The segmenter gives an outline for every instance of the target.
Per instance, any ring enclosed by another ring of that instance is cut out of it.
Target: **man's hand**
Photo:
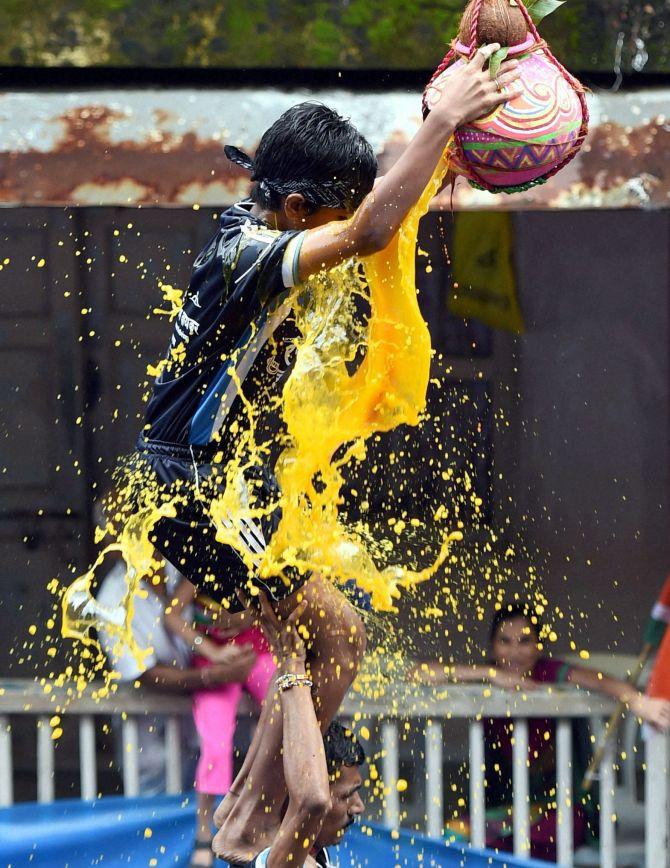
[[[248,676],[256,661],[256,654],[251,645],[237,645],[232,644],[217,647],[216,659],[208,669],[209,680],[210,684],[218,684],[244,682]]]
[[[670,702],[664,699],[650,697],[643,694],[639,693],[629,701],[630,708],[638,717],[660,730],[666,731],[670,729]]]
[[[500,104],[518,95],[523,91],[520,86],[513,84],[520,76],[518,60],[510,60],[501,64],[498,74],[492,80],[488,70],[484,68],[491,55],[501,47],[496,43],[481,46],[467,63],[464,63],[451,74],[444,78],[437,89],[441,94],[439,100],[431,109],[431,115],[446,120],[455,127],[459,126],[487,114]]]

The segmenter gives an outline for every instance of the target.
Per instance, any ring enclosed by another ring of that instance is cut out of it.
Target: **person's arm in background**
[[[567,675],[567,681],[581,688],[608,696],[619,701],[625,702],[634,714],[643,720],[661,729],[670,730],[670,702],[662,699],[649,697],[639,691],[632,685],[622,680],[593,669],[576,666],[571,666]]]
[[[249,646],[218,645],[195,628],[194,624],[185,617],[185,610],[194,602],[196,595],[196,589],[187,579],[182,578],[167,605],[164,618],[166,628],[175,635],[179,636],[193,650],[213,663],[233,663],[239,658],[238,647],[251,647]],[[226,638],[233,638],[249,626],[251,618],[248,610],[239,613],[231,614],[223,612],[217,614],[216,619],[217,632]]]
[[[157,663],[136,677],[143,686],[164,692],[187,693],[214,687],[224,684],[245,681],[254,665],[256,658],[254,651],[248,646],[240,646],[230,645],[229,661],[214,663],[205,667],[196,667],[182,668]]]
[[[159,662],[152,650],[140,663],[116,635],[103,628],[98,631],[100,644],[109,662],[110,669],[117,673],[121,681],[127,683],[138,681],[145,687],[166,692],[187,693],[228,683],[245,681],[255,662],[256,656],[251,646],[231,645],[228,660],[203,667],[180,667],[175,664]],[[135,629],[134,634],[135,641],[143,648],[151,648],[152,636],[148,633],[138,633]]]
[[[495,80],[484,67],[489,57],[500,47],[496,44],[480,47],[471,60],[453,73],[445,84],[440,99],[395,165],[381,178],[350,220],[332,223],[306,231],[299,253],[298,272],[301,281],[310,275],[332,267],[353,256],[364,256],[383,250],[394,236],[411,207],[418,201],[440,160],[449,140],[457,127],[489,112],[496,106],[515,96],[518,88],[513,84],[519,76],[517,61],[511,60],[502,64]],[[510,88],[502,93],[498,88]]]
[[[414,666],[410,672],[410,678],[423,684],[437,686],[449,683],[489,683],[505,689],[512,689],[521,688],[531,690],[536,688],[538,684],[530,679],[522,677],[517,673],[496,667],[491,664],[459,664],[445,665],[437,661],[425,661]]]

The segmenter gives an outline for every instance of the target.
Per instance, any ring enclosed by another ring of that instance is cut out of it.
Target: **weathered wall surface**
[[[668,525],[668,391],[669,211],[623,211],[518,213],[513,219],[515,273],[526,330],[521,337],[495,330],[485,356],[449,352],[447,300],[453,280],[446,257],[434,257],[429,281],[420,271],[422,308],[454,380],[486,386],[496,414],[492,520],[501,554],[512,543],[517,554],[512,566],[520,577],[532,562],[547,590],[552,609],[556,604],[568,617],[558,624],[561,652],[571,637],[592,649],[636,652],[641,628],[670,560]],[[147,316],[160,299],[159,280],[184,286],[192,259],[212,232],[213,214],[207,210],[142,208],[8,208],[0,210],[1,239],[9,261],[0,271],[0,332],[3,352],[2,391],[5,412],[0,439],[0,540],[5,556],[0,573],[0,672],[44,671],[40,653],[18,665],[27,625],[40,618],[53,598],[45,590],[50,578],[83,572],[91,553],[90,508],[96,485],[102,486],[117,457],[131,449],[141,423],[141,393],[147,364],[160,356],[169,336],[169,324]],[[467,636],[479,647],[484,643],[487,623],[475,620],[475,603],[454,575],[465,632],[457,634],[455,617],[446,617],[454,652],[463,660]],[[478,443],[472,418],[455,408],[468,444]],[[435,409],[448,414],[453,407],[443,401]],[[447,644],[435,630],[428,638]],[[451,216],[439,220],[449,228]]]
[[[481,372],[490,389],[497,422],[494,438],[493,518],[499,558],[512,547],[507,595],[528,595],[525,579],[532,564],[549,600],[547,617],[556,627],[559,642],[550,650],[561,654],[570,651],[570,640],[592,652],[638,653],[643,627],[670,565],[669,393],[670,211],[524,212],[513,216],[513,246],[517,291],[526,329],[520,336],[494,330],[490,355],[470,361],[450,360],[463,379]],[[492,608],[483,571],[478,575],[476,595],[468,594],[469,583],[457,565],[450,580],[459,593],[463,632],[456,631],[454,618],[444,619],[450,636],[441,640],[461,659],[486,651],[488,624]],[[453,278],[444,262],[434,263],[435,289],[445,294]],[[430,310],[430,329],[439,346],[439,300]],[[419,639],[427,649],[436,647],[435,633]],[[484,620],[478,622],[476,609],[484,601]],[[464,545],[473,547],[472,532]]]
[[[516,392],[513,447],[517,459],[513,485],[516,522],[524,521],[526,540],[547,558],[548,587],[553,598],[592,642],[592,649],[636,652],[642,626],[670,564],[670,531],[668,469],[670,434],[668,363],[668,330],[670,219],[668,213],[601,212],[519,215],[515,218],[518,278],[528,332],[516,340],[517,373],[512,384]]]
[[[0,200],[1,204],[154,205],[221,205],[231,203],[248,189],[243,171],[226,160],[222,146],[229,141],[253,153],[264,130],[287,108],[303,99],[321,100],[351,118],[379,153],[382,172],[394,162],[420,124],[420,94],[397,91],[382,94],[331,90],[274,90],[268,87],[224,90],[167,89],[61,92],[16,92],[0,95]],[[522,194],[493,196],[459,181],[453,200],[454,208],[506,209],[661,208],[670,204],[670,90],[664,88],[614,94],[603,93],[590,95],[591,132],[581,152],[569,166],[546,184]],[[434,202],[436,208],[450,209],[453,203],[449,189]]]

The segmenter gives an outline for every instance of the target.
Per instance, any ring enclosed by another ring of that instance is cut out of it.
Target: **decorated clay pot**
[[[551,55],[529,19],[529,31],[524,41],[509,48],[507,58],[515,57],[520,65],[522,93],[497,107],[488,115],[458,129],[452,143],[452,168],[466,177],[472,185],[493,192],[516,192],[543,182],[569,161],[581,146],[587,130],[588,115],[582,87]],[[438,100],[445,83],[476,49],[476,44],[467,46],[457,40],[424,92],[424,114],[428,113]]]

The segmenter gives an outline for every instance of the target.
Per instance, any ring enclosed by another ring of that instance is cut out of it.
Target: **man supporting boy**
[[[237,149],[227,148],[228,157],[252,171],[251,201],[235,205],[222,215],[220,230],[196,259],[187,297],[177,316],[164,370],[156,381],[138,446],[139,460],[169,492],[190,486],[198,493],[179,508],[175,519],[161,519],[154,528],[156,548],[187,578],[234,610],[241,608],[236,593],[250,582],[247,567],[231,548],[217,542],[207,505],[221,486],[220,468],[233,453],[248,420],[245,401],[256,407],[255,440],[265,458],[263,467],[253,470],[255,489],[268,505],[276,499],[276,482],[272,473],[282,439],[276,408],[292,364],[291,341],[297,336],[290,309],[282,303],[288,289],[351,258],[384,250],[425,188],[455,128],[486,113],[515,94],[516,61],[507,61],[493,81],[484,67],[497,45],[480,47],[473,59],[450,78],[438,103],[396,164],[374,187],[376,161],[368,142],[345,120],[321,104],[303,103],[285,112],[262,137],[253,161]],[[329,725],[356,673],[366,645],[363,623],[349,602],[324,577],[315,575],[252,581],[270,596],[280,619],[304,604],[301,617],[310,634],[307,662],[314,685],[314,705],[322,731]],[[276,836],[287,791],[281,765],[282,721],[269,697],[239,776],[214,817],[220,830],[214,840],[214,852],[234,863],[244,863],[260,852]],[[277,524],[277,514],[249,525],[240,542],[252,554],[262,551]],[[242,383],[244,402],[237,390]]]
[[[335,721],[330,724],[322,737],[311,694],[313,683],[305,668],[306,656],[305,646],[296,626],[304,608],[303,602],[286,619],[280,622],[264,593],[260,591],[258,611],[263,628],[277,661],[279,694],[277,712],[281,718],[283,735],[282,758],[288,798],[282,813],[281,824],[273,840],[256,858],[246,863],[231,863],[231,868],[282,868],[287,865],[327,868],[332,865],[327,848],[339,844],[350,826],[362,815],[365,808],[359,792],[363,783],[359,768],[365,761],[365,754],[354,734]]]

